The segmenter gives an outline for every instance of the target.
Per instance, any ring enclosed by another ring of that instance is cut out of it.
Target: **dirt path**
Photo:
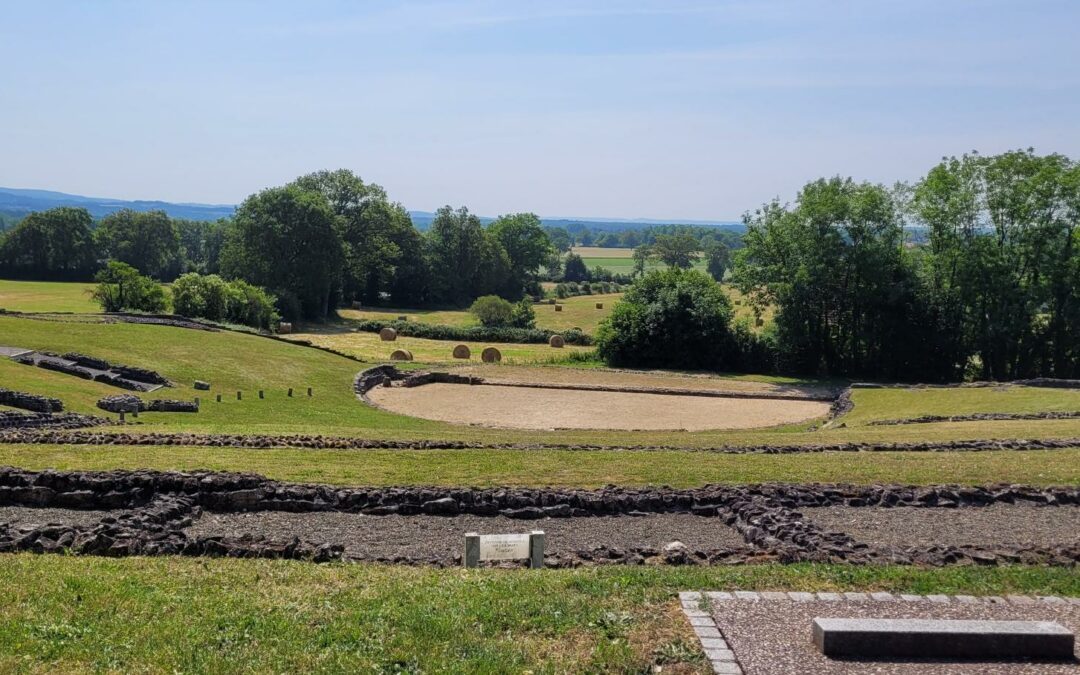
[[[804,421],[826,415],[830,404],[820,401],[722,398],[594,391],[540,389],[476,385],[472,386],[435,383],[417,387],[378,387],[367,393],[370,400],[384,409],[410,416],[453,423],[524,429],[563,429],[676,430],[738,429],[773,426]]]

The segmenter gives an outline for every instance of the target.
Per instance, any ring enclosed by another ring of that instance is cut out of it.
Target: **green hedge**
[[[561,334],[568,344],[587,346],[594,344],[591,336],[577,329],[571,329],[560,333],[543,329],[528,329],[508,327],[459,327],[398,320],[392,321],[362,320],[349,324],[364,332],[378,332],[386,326],[395,329],[400,336],[442,340],[454,340],[466,342],[491,342],[537,344],[546,344],[552,335]]]

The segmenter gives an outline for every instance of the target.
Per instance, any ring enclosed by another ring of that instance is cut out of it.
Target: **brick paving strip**
[[[830,592],[726,591],[712,592],[685,591],[678,593],[683,613],[688,619],[716,675],[744,675],[744,671],[730,643],[718,626],[712,612],[717,603],[792,602],[796,603],[817,602],[843,603],[850,602],[873,603],[920,603],[929,606],[938,606],[954,604],[963,606],[1052,607],[1080,606],[1080,597],[1036,596],[1015,595],[999,596],[893,594],[888,592]]]

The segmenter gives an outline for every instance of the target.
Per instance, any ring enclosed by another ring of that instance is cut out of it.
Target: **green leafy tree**
[[[794,207],[773,202],[747,217],[746,247],[737,256],[734,280],[758,310],[775,305],[778,346],[784,369],[808,374],[840,374],[902,379],[940,380],[952,377],[957,370],[948,351],[935,343],[934,316],[925,303],[912,260],[903,249],[903,221],[895,195],[882,186],[836,178],[812,182],[803,188]]]
[[[22,278],[46,280],[89,280],[98,266],[95,248],[90,229],[92,223],[90,214],[83,208],[59,207],[45,211],[30,213],[0,239],[0,275],[10,278]]]
[[[102,270],[98,272],[94,279],[99,283],[92,293],[92,297],[100,303],[105,312],[135,311],[156,312],[163,312],[167,310],[168,304],[164,289],[161,285],[149,277],[141,275],[138,270],[125,263],[112,261]]]
[[[572,281],[574,282],[587,281],[590,277],[589,272],[581,256],[574,253],[568,253],[563,265],[563,279],[568,282]]]
[[[335,228],[342,241],[343,265],[343,293],[348,298],[373,303],[378,301],[382,293],[390,291],[397,282],[396,275],[404,262],[403,274],[411,271],[404,256],[418,253],[413,225],[407,211],[399,204],[390,202],[384,189],[377,184],[367,183],[350,171],[343,169],[334,171],[321,171],[300,177],[291,184],[303,190],[322,194],[327,200],[336,217]]]
[[[673,235],[658,235],[650,248],[651,256],[668,266],[687,269],[692,267],[694,263],[700,256],[700,246],[697,239],[689,234],[677,234]]]
[[[954,350],[978,368],[978,376],[984,379],[1009,379],[1039,375],[1074,377],[1080,375],[1077,311],[1080,300],[1074,274],[1078,252],[1076,232],[1080,226],[1080,165],[1061,155],[1036,156],[1030,149],[986,157],[975,154],[949,158],[932,169],[913,191],[912,208],[917,218],[929,228],[929,247],[925,261],[928,295],[940,322],[940,333],[955,337]]]
[[[730,328],[732,313],[730,301],[717,283],[700,271],[675,268],[653,271],[636,280],[600,326],[596,337],[598,355],[612,366],[663,368],[722,369],[734,366],[740,363]]]
[[[225,274],[268,289],[281,297],[282,311],[291,319],[301,317],[325,321],[330,311],[330,301],[340,277],[343,257],[342,243],[335,226],[335,216],[325,196],[316,192],[306,191],[295,185],[268,189],[250,197],[238,208],[222,253],[221,267]]]
[[[708,244],[705,249],[705,253],[706,267],[707,271],[716,281],[721,282],[731,265],[731,256],[730,251],[726,245],[719,242],[713,241]]]
[[[543,228],[539,217],[531,213],[518,213],[501,216],[488,226],[488,231],[506,252],[509,260],[509,282],[514,293],[510,297],[520,297],[522,290],[534,280],[538,271],[553,251],[552,243]]]
[[[105,256],[132,266],[155,278],[162,279],[173,279],[179,270],[181,258],[179,233],[175,224],[164,211],[139,212],[129,209],[122,209],[102,218],[94,234],[98,245]]]
[[[546,229],[550,241],[552,245],[558,253],[564,253],[570,250],[573,244],[573,241],[568,231],[562,227],[550,227]]]
[[[510,264],[509,256],[496,239],[484,229],[478,217],[469,213],[465,207],[455,210],[447,206],[438,210],[426,237],[430,271],[431,299],[437,303],[462,305],[477,297],[503,291],[509,286]]]
[[[651,247],[647,244],[641,244],[635,248],[632,255],[633,263],[633,275],[638,276],[643,275],[648,261],[652,254]]]
[[[198,221],[182,219],[173,219],[179,238],[181,265],[183,271],[204,274],[218,273],[220,264],[220,254],[229,221],[224,219],[216,221]]]
[[[470,307],[470,312],[485,326],[504,326],[509,324],[515,308],[509,301],[494,295],[488,295],[477,298]]]

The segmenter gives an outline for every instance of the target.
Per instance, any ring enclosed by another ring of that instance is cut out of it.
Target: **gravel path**
[[[945,605],[927,602],[823,602],[763,601],[723,601],[713,603],[713,614],[719,629],[727,640],[747,675],[788,675],[792,673],[810,673],[826,675],[851,673],[952,675],[1075,674],[1080,670],[1076,663],[896,662],[874,662],[830,659],[821,654],[811,641],[811,623],[814,618],[909,618],[1055,621],[1075,632],[1080,632],[1080,605],[971,605],[952,603]]]
[[[826,415],[831,404],[821,401],[721,398],[595,391],[512,388],[496,386],[435,383],[417,387],[377,387],[368,393],[369,399],[385,409],[410,416],[453,423],[510,428],[539,429],[699,430],[765,427],[804,421]]]
[[[274,539],[290,539],[294,536],[310,542],[340,544],[346,546],[346,555],[372,557],[439,558],[461,554],[464,544],[464,533],[526,533],[535,529],[546,532],[546,552],[566,554],[603,545],[610,548],[659,547],[677,539],[692,549],[741,548],[747,546],[741,536],[717,518],[680,514],[657,514],[635,517],[585,517],[533,520],[467,515],[449,517],[429,516],[377,516],[332,512],[298,513],[268,511],[247,513],[206,513],[186,531],[189,536],[238,536],[246,533],[261,534]]]
[[[806,508],[800,510],[807,519],[830,531],[845,532],[862,542],[873,545],[891,547],[928,546],[945,544],[962,545],[1034,544],[1040,546],[1060,545],[1080,540],[1080,506],[1043,507],[1028,505],[994,504],[986,507],[938,508],[826,507]]]
[[[103,518],[110,515],[115,516],[123,511],[86,510],[55,508],[41,508],[8,506],[0,508],[0,522],[18,526],[56,524],[61,524],[75,526],[94,526]]]

